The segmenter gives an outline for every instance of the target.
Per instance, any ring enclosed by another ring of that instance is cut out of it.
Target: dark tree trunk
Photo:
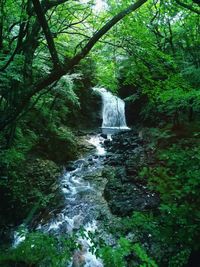
[[[180,125],[179,118],[179,113],[177,109],[174,114],[173,121],[173,125],[174,127],[178,127]]]
[[[37,15],[38,20],[43,30],[48,46],[49,51],[51,55],[52,61],[55,69],[59,64],[59,60],[55,45],[50,29],[47,21],[45,17],[45,14],[43,10],[39,0],[32,0],[35,11]]]
[[[173,40],[173,34],[171,24],[169,20],[168,21],[169,36],[169,41],[173,55],[175,55],[175,50]]]
[[[10,148],[12,145],[14,140],[16,129],[16,123],[13,123],[9,129],[8,128],[8,132],[6,136],[6,142],[7,140],[6,144],[7,148]]]
[[[25,57],[23,75],[24,73],[24,87],[29,86],[30,86],[33,81],[32,80],[32,65],[35,51],[39,45],[38,40],[39,35],[41,27],[37,20],[35,20],[35,22],[31,25],[29,27],[27,35],[22,47],[23,53]]]
[[[194,115],[193,108],[191,106],[189,113],[189,122],[192,122],[194,119]]]
[[[3,46],[3,30],[4,16],[4,0],[0,0],[0,50],[2,50]]]
[[[189,258],[187,265],[184,267],[200,267],[200,251],[192,251]]]

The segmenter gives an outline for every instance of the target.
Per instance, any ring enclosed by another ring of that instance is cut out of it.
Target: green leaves
[[[187,260],[191,247],[196,248],[196,244],[198,243],[199,221],[199,208],[200,204],[198,200],[200,182],[199,177],[200,170],[199,161],[199,157],[200,149],[199,145],[196,145],[188,140],[184,142],[179,141],[179,144],[174,144],[164,150],[159,151],[158,157],[163,166],[159,166],[149,169],[149,181],[151,188],[159,192],[162,201],[159,209],[161,213],[161,217],[165,225],[162,231],[161,227],[161,234],[169,241],[166,241],[174,245],[172,240],[170,240],[169,234],[172,229],[176,229],[174,233],[174,239],[176,243],[181,244],[183,250],[180,250],[170,261],[170,266],[183,266],[183,263]],[[165,231],[168,229],[169,232]]]
[[[72,255],[72,251],[77,247],[74,237],[68,238],[69,239],[62,238],[58,240],[57,238],[38,232],[34,232],[26,235],[26,239],[22,243],[17,246],[17,248],[13,248],[8,251],[4,254],[0,253],[0,262],[5,264],[8,262],[12,262],[16,264],[21,262],[29,264],[37,264],[37,266],[41,266],[64,267],[69,261]]]
[[[81,80],[82,76],[82,75],[78,73],[75,73],[71,75],[66,75],[62,77],[58,83],[53,89],[54,90],[57,92],[55,93],[61,95],[59,96],[65,98],[74,105],[80,106],[79,100],[77,96],[74,91],[74,89],[75,85],[74,80]]]
[[[135,244],[133,247],[134,251],[138,257],[139,257],[142,262],[143,263],[138,266],[143,267],[158,267],[158,266],[155,262],[155,261],[150,258],[146,253],[144,249],[139,245],[141,244]]]
[[[112,248],[108,246],[106,246],[100,249],[99,252],[103,260],[106,267],[125,267],[131,266],[150,267],[155,267],[159,266],[155,263],[155,261],[150,258],[147,254],[144,248],[138,243],[133,244],[128,240],[125,238],[121,237],[118,241],[118,242],[117,246]],[[133,262],[129,263],[124,259],[134,253]]]

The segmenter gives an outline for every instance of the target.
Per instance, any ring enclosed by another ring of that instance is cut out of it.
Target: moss
[[[0,208],[1,220],[1,224],[13,223],[17,224],[26,217],[34,206],[39,202],[39,208],[44,208],[51,200],[51,205],[53,205],[57,198],[59,193],[55,184],[60,173],[60,168],[53,162],[49,160],[36,159],[32,161],[32,160],[23,161],[15,167],[8,170],[8,179],[1,185],[0,189],[1,203],[3,203]]]
[[[46,134],[46,135],[41,137],[37,146],[33,148],[32,153],[35,153],[39,155],[44,158],[49,159],[59,164],[65,164],[67,161],[75,159],[77,156],[77,150],[76,139],[73,133],[66,127],[59,127],[58,129],[54,128],[50,129]]]

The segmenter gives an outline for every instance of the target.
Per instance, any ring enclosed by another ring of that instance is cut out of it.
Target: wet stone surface
[[[141,177],[139,173],[142,167],[147,166],[150,159],[149,159],[143,144],[143,140],[140,139],[135,131],[131,130],[131,131],[119,133],[114,136],[112,142],[104,142],[105,147],[108,152],[104,161],[104,166],[108,166],[104,168],[103,175],[108,181],[105,187],[104,196],[107,202],[112,213],[119,216],[124,216],[131,215],[132,211],[136,211],[154,209],[159,205],[159,197],[155,193],[148,190],[146,185],[147,181],[147,177]]]

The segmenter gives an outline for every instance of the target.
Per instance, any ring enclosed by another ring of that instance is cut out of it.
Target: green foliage
[[[69,160],[75,159],[77,155],[77,146],[76,139],[72,131],[67,127],[60,126],[58,129],[55,125],[49,125],[50,128],[47,128],[45,132],[46,132],[47,136],[42,136],[39,141],[38,145],[35,148],[38,154],[47,159],[50,159],[57,163],[63,164],[67,162]]]
[[[23,152],[21,151],[17,151],[17,149],[13,147],[9,149],[1,151],[0,155],[0,159],[1,165],[6,167],[7,168],[12,167],[9,165],[16,166],[20,163],[25,160],[25,156]]]
[[[132,253],[134,253],[134,258],[132,255],[132,257],[134,261],[134,266],[147,267],[157,267],[157,265],[154,260],[151,259],[146,253],[144,249],[141,245],[137,243],[133,244],[128,240],[125,238],[121,237],[118,241],[118,243],[116,247],[114,247],[106,246],[100,249],[99,252],[100,255],[103,260],[106,267],[123,267],[130,266],[131,263],[127,262],[127,256],[129,256],[129,258]]]
[[[95,82],[99,87],[103,87],[108,89],[114,92],[116,92],[118,88],[118,73],[117,67],[118,69],[118,63],[115,57],[116,57],[115,52],[115,48],[113,48],[113,51],[106,46],[100,43],[99,47],[100,47],[102,51],[99,55],[99,53],[93,53],[93,58],[96,62],[96,66],[95,71],[96,71],[95,76]]]
[[[100,249],[99,253],[105,264],[105,266],[109,267],[113,266],[114,267],[123,267],[127,266],[126,259],[125,261],[125,256],[129,255],[131,251],[131,245],[129,241],[124,238],[120,238],[118,242],[118,246],[115,248],[109,247],[111,246],[106,246]]]
[[[159,159],[165,162],[167,162],[166,166],[162,167],[158,167],[158,169],[153,169],[151,172],[151,179],[152,183],[156,182],[157,186],[159,187],[159,191],[165,202],[176,200],[176,203],[179,204],[179,201],[184,199],[188,201],[189,194],[191,198],[195,197],[199,183],[198,179],[199,171],[200,147],[196,146],[191,147],[191,144],[181,143],[181,141],[179,145],[172,145],[169,149],[165,151],[165,150],[159,153]],[[170,194],[165,195],[167,187]],[[157,176],[162,176],[162,179],[157,179]],[[167,199],[164,198],[167,197]]]
[[[14,60],[9,66],[7,70],[0,76],[0,92],[2,92],[4,93],[6,88],[10,88],[8,87],[14,85],[16,86],[18,82],[19,83],[22,82],[23,78],[22,69],[19,68],[19,66],[21,66],[23,62],[24,58],[22,55],[17,55]],[[1,67],[6,63],[2,62],[1,63],[0,67]],[[9,56],[5,58],[5,62],[9,59]]]
[[[169,266],[170,267],[185,266],[185,264],[188,260],[189,256],[191,252],[191,250],[189,249],[184,249],[182,250],[170,259]]]
[[[57,267],[55,266],[64,267],[68,263],[72,255],[73,250],[77,248],[74,237],[62,238],[58,239],[52,236],[47,235],[39,232],[34,232],[26,235],[26,239],[15,248],[10,249],[5,253],[0,252],[0,264],[4,263],[5,265],[10,263],[14,263],[18,266],[23,263],[26,263],[30,265],[35,264],[38,266],[43,267],[47,266],[52,267]]]
[[[27,7],[27,1],[1,1],[4,6],[0,17],[2,28],[3,43],[0,49],[0,69],[11,59],[6,69],[0,72],[0,124],[13,115],[29,94],[33,96],[30,102],[25,103],[20,122],[15,121],[0,135],[0,178],[1,224],[17,224],[27,216],[37,205],[42,209],[50,203],[54,205],[59,194],[54,183],[60,170],[54,162],[62,164],[77,157],[77,146],[74,134],[70,127],[79,128],[85,115],[85,128],[92,110],[90,88],[96,83],[122,95],[130,105],[131,115],[138,109],[136,120],[164,124],[171,122],[176,126],[183,122],[186,126],[186,120],[198,119],[200,111],[200,86],[199,19],[197,15],[180,6],[174,1],[150,1],[135,13],[127,17],[119,23],[105,36],[101,39],[98,45],[84,61],[72,70],[76,73],[65,75],[54,85],[34,94],[32,85],[52,71],[52,64],[47,44],[43,33],[37,26],[35,13]],[[199,249],[199,223],[200,217],[198,192],[200,187],[199,178],[199,162],[200,158],[199,133],[191,130],[190,140],[178,141],[175,134],[165,129],[151,129],[151,134],[148,140],[147,152],[154,153],[159,146],[154,165],[144,167],[140,172],[140,177],[148,178],[150,188],[159,193],[161,201],[159,209],[154,212],[135,212],[132,217],[122,219],[118,228],[119,240],[115,247],[95,244],[95,238],[89,235],[94,244],[90,251],[99,253],[107,266],[157,266],[148,255],[152,256],[160,264],[176,267],[184,266],[191,250]],[[92,11],[93,1],[69,1],[47,11],[45,15],[48,21],[61,64],[68,62],[85,44],[92,35],[114,15],[133,2],[129,0],[118,1],[108,0],[106,9],[96,14]],[[8,252],[5,261],[25,262],[42,266],[62,266],[67,262],[75,245],[39,233],[31,233],[19,247]],[[20,45],[19,30],[22,23],[26,24],[23,30],[23,36]],[[124,238],[129,232],[135,232],[131,241]],[[191,1],[187,1],[195,8],[200,8]],[[183,129],[182,136],[187,134]]]
[[[200,102],[200,93],[199,91],[192,88],[191,87],[188,82],[183,79],[180,75],[177,75],[173,76],[164,82],[158,83],[156,89],[155,87],[154,96],[155,96],[153,101],[155,101],[155,105],[157,105],[158,112],[160,113],[164,113],[169,116],[173,116],[175,112],[175,111],[182,112],[182,114],[186,113],[191,107],[194,111],[199,112],[200,108],[199,104]]]
[[[161,237],[163,242],[166,242],[175,254],[171,258],[169,261],[169,266],[183,266],[187,260],[191,250],[199,249],[199,239],[198,232],[200,231],[199,226],[199,215],[200,215],[198,198],[199,190],[199,177],[200,169],[199,165],[200,153],[200,148],[195,141],[195,138],[190,140],[183,140],[171,145],[157,153],[157,158],[160,163],[155,167],[151,167],[142,171],[141,175],[148,176],[150,188],[159,192],[161,200],[161,204],[159,208],[160,212],[159,217],[154,215],[151,223],[144,217],[144,225],[150,223],[150,229],[151,234],[154,238]],[[152,228],[152,222],[156,220],[157,229],[155,236],[155,229]],[[145,225],[142,230],[146,229]],[[171,237],[173,234],[173,240]]]
[[[185,78],[192,86],[197,88],[198,89],[199,89],[200,81],[200,68],[198,68],[193,65],[192,65],[190,66],[189,66],[183,69],[182,73]]]
[[[142,262],[142,264],[140,264],[140,267],[155,267],[159,266],[155,263],[155,261],[150,258],[149,257],[146,253],[144,249],[138,244],[135,244],[133,247],[135,253],[139,258]]]
[[[56,86],[52,89],[56,91],[56,94],[59,94],[59,97],[65,98],[68,102],[68,103],[70,102],[75,106],[79,106],[80,104],[77,96],[74,91],[75,84],[74,80],[81,80],[81,74],[79,74],[75,73],[71,75],[67,75],[63,76]]]

